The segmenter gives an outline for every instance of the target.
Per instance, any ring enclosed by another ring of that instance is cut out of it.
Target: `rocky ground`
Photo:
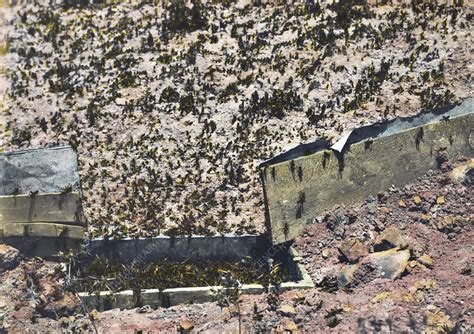
[[[438,5],[434,2],[372,6],[356,0],[335,2],[294,1],[290,3],[242,0],[238,1],[162,2],[156,5],[139,2],[89,6],[83,1],[67,1],[62,5],[46,5],[41,2],[10,8],[2,31],[8,30],[5,54],[2,58],[6,72],[5,108],[0,114],[0,151],[69,143],[77,150],[84,197],[84,206],[91,236],[107,237],[236,233],[264,233],[263,202],[257,167],[260,162],[295,145],[320,139],[336,140],[344,133],[362,124],[409,115],[455,102],[472,95],[472,7]]]
[[[315,224],[307,228],[301,237],[296,239],[295,245],[317,287],[311,290],[264,294],[256,296],[241,296],[238,302],[227,307],[214,303],[195,305],[184,305],[154,310],[148,307],[124,311],[114,310],[99,312],[82,308],[72,293],[63,289],[64,281],[57,264],[39,259],[21,259],[15,250],[0,244],[0,267],[10,269],[1,273],[0,312],[4,330],[14,333],[67,331],[71,332],[132,333],[155,331],[182,332],[188,330],[195,332],[237,332],[240,326],[243,331],[316,332],[346,333],[351,332],[384,332],[471,333],[474,329],[473,277],[474,243],[473,176],[474,160],[462,159],[453,163],[445,162],[438,171],[431,171],[413,183],[401,188],[392,188],[353,206],[329,211]]]
[[[409,115],[472,96],[472,7],[446,7],[430,2],[401,5],[366,6],[357,1],[344,1],[334,4],[307,1],[284,5],[259,1],[211,1],[202,3],[162,2],[157,6],[143,3],[87,6],[78,1],[75,6],[32,4],[0,10],[7,24],[0,27],[0,36],[8,36],[1,54],[0,92],[5,92],[0,119],[0,151],[64,143],[77,149],[90,236],[145,236],[164,234],[264,233],[263,201],[256,165],[291,146],[321,138],[335,141],[347,131],[362,124]],[[244,331],[369,332],[473,332],[473,205],[472,174],[466,177],[458,167],[473,162],[466,160],[447,163],[404,188],[392,188],[352,207],[331,209],[294,242],[317,288],[311,290],[240,297],[238,304],[225,307],[217,303],[100,312],[83,308],[68,286],[58,264],[37,258],[25,258],[15,249],[0,243],[0,332],[25,333],[72,332],[141,333],[157,331]]]

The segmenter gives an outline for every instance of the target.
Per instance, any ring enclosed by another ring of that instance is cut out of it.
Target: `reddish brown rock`
[[[396,247],[398,247],[402,249],[408,247],[408,244],[406,240],[402,235],[400,231],[397,227],[392,225],[383,231],[377,238],[374,244],[374,250],[377,251],[387,250]]]
[[[15,248],[5,244],[0,244],[0,271],[4,270],[8,270],[14,268],[18,263],[19,255],[19,251]]]
[[[367,255],[368,255],[369,251],[368,246],[356,239],[350,239],[343,243],[340,248],[339,246],[339,250],[349,262],[353,263],[357,261],[358,259]]]

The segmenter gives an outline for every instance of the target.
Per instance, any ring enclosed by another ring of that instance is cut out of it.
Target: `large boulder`
[[[408,247],[408,243],[401,233],[397,227],[392,225],[383,231],[376,239],[374,243],[374,250],[379,251],[388,250],[397,247],[403,249]]]
[[[401,276],[401,275],[405,270],[409,260],[410,256],[410,251],[407,249],[392,248],[392,249],[385,251],[373,253],[368,256],[370,261],[376,269],[380,277],[392,279],[395,279]]]
[[[19,256],[19,252],[20,251],[15,248],[5,244],[0,244],[0,271],[7,270],[9,270],[13,268],[18,264]]]

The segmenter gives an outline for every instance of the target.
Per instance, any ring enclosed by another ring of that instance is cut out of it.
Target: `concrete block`
[[[134,292],[130,290],[116,293],[108,292],[100,292],[99,294],[79,293],[80,298],[84,304],[91,309],[105,310],[113,308],[131,308],[149,305],[152,307],[168,307],[180,304],[187,304],[211,302],[216,300],[218,293],[224,288],[220,286],[208,286],[206,287],[190,287],[172,288],[163,290],[155,289],[144,289]],[[289,252],[290,259],[287,261],[290,266],[295,266],[295,272],[296,276],[294,282],[285,282],[280,285],[281,291],[314,288],[314,284],[301,263],[292,261],[294,256],[298,257],[297,251],[290,247]],[[241,294],[260,294],[266,291],[265,287],[259,284],[243,284],[240,289]],[[239,237],[234,237],[238,243]]]
[[[76,239],[81,239],[85,238],[83,226],[85,222],[82,211],[79,175],[77,171],[77,155],[69,146],[24,150],[0,154],[0,238],[17,237],[56,237]]]
[[[137,298],[132,290],[128,290],[119,292],[103,291],[97,294],[92,294],[85,292],[80,292],[78,295],[80,299],[83,306],[89,311],[95,309],[101,311],[117,308],[126,309],[130,309],[136,307]]]
[[[180,304],[189,304],[210,302],[215,300],[215,291],[219,289],[219,287],[191,287],[187,288],[181,288],[167,289],[163,290],[163,299],[162,306],[168,307]]]
[[[326,211],[337,205],[349,205],[386,190],[392,185],[402,186],[421,176],[429,170],[438,168],[440,154],[452,158],[463,156],[472,157],[474,150],[474,113],[474,99],[471,98],[459,106],[446,110],[438,110],[405,119],[400,119],[354,130],[344,141],[326,149],[321,145],[307,156],[306,151],[297,147],[290,152],[261,164],[261,177],[264,189],[267,225],[274,245],[293,239],[301,233],[305,226]]]
[[[230,235],[208,237],[200,236],[169,238],[171,237],[162,236],[151,238],[137,238],[135,239],[127,238],[120,240],[105,240],[100,238],[91,240],[89,244],[91,252],[98,255],[112,258],[117,257],[122,261],[126,263],[143,263],[155,261],[162,258],[166,258],[172,261],[180,261],[189,258],[222,259],[239,259],[246,256],[251,256],[261,253],[268,247],[268,242],[263,236],[249,235],[240,236]]]
[[[160,290],[158,289],[145,289],[140,291],[139,304],[141,306],[150,305],[148,306],[154,307],[158,307],[162,306],[162,294]]]

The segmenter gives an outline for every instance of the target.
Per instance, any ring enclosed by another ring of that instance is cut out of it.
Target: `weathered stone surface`
[[[419,262],[424,265],[428,267],[432,267],[433,263],[433,261],[431,257],[426,254],[425,254],[418,258],[418,260]]]
[[[0,244],[0,271],[10,269],[16,266],[18,262],[19,255],[19,251],[15,248],[8,245],[2,244]]]
[[[374,243],[374,250],[377,251],[387,250],[396,247],[403,248],[407,248],[408,244],[406,240],[402,235],[400,231],[397,227],[392,225],[383,231],[376,239]]]
[[[180,329],[185,332],[190,331],[194,328],[194,325],[187,319],[185,319],[180,322]]]
[[[360,258],[365,256],[368,255],[369,251],[368,246],[364,244],[360,241],[356,239],[348,239],[339,249],[339,250],[349,262],[353,263],[355,262]]]
[[[399,250],[398,248],[394,248],[389,250],[370,254],[369,257],[370,261],[374,264],[380,277],[394,279],[398,278],[404,272],[409,260],[410,256],[410,251],[407,249]]]
[[[337,277],[337,281],[340,287],[347,287],[354,279],[354,273],[359,269],[359,265],[357,264],[353,264],[355,265],[348,265],[343,268],[339,273]]]
[[[468,181],[468,185],[471,181],[466,179],[472,178],[472,172],[474,168],[474,158],[469,160],[468,160],[464,163],[459,165],[452,170],[449,174],[450,177],[453,181],[458,182]]]
[[[294,238],[300,234],[306,225],[312,223],[314,218],[336,205],[349,205],[386,190],[392,185],[400,187],[421,176],[429,170],[438,168],[437,152],[445,151],[449,159],[463,155],[470,156],[474,154],[471,131],[474,115],[471,111],[473,99],[456,108],[467,109],[467,114],[450,118],[449,122],[437,121],[390,134],[377,138],[371,138],[354,143],[341,153],[327,148],[308,155],[302,154],[296,157],[262,165],[262,180],[264,187],[267,220],[273,243],[280,243]]]
[[[278,312],[284,316],[295,316],[297,313],[296,309],[293,306],[286,304],[284,305],[283,305],[279,308]]]
[[[31,192],[46,193],[58,193],[69,186],[72,191],[80,192],[80,184],[79,175],[77,169],[77,155],[71,147],[67,146],[58,146],[49,148],[31,149],[16,151],[8,153],[0,154],[0,196],[6,196],[14,194],[20,195],[22,194],[27,195]]]
[[[328,259],[331,255],[331,253],[329,249],[326,248],[322,250],[321,254],[324,259]]]

